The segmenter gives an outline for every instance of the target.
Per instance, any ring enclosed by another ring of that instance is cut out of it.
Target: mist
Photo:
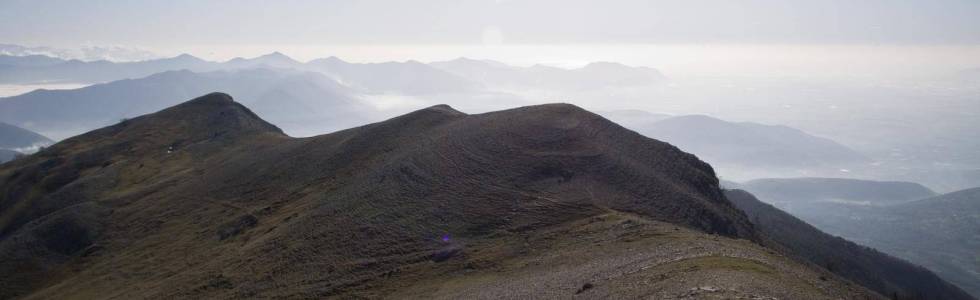
[[[0,275],[25,282],[54,278],[52,266],[84,270],[88,264],[143,266],[157,261],[115,262],[103,257],[152,257],[121,245],[182,245],[190,255],[163,277],[210,284],[182,295],[192,298],[252,295],[275,297],[461,297],[471,290],[429,286],[400,277],[400,272],[438,283],[442,275],[507,269],[541,253],[578,256],[558,265],[574,265],[595,247],[657,250],[640,254],[694,253],[663,237],[703,244],[723,258],[764,257],[752,263],[770,267],[773,252],[792,260],[763,274],[804,274],[830,298],[867,297],[971,299],[980,295],[980,263],[975,258],[980,199],[980,1],[638,1],[478,0],[456,1],[240,1],[100,2],[14,0],[0,2],[0,191],[0,256],[45,262],[34,278],[3,274],[17,267],[0,263]],[[323,283],[317,290],[293,295],[267,286],[269,281],[189,262],[196,257],[222,257],[233,265],[253,264],[237,253],[289,253],[294,246],[306,252],[252,267],[274,273],[312,256],[330,272],[305,271],[296,290]],[[523,286],[483,295],[564,296],[601,292],[610,298],[630,297],[605,285],[593,271],[577,269],[559,282],[556,295]],[[72,281],[44,290],[18,281],[0,299],[25,295],[49,299]],[[672,285],[655,289],[688,294],[726,292],[725,287]],[[603,261],[632,261],[638,266],[652,260],[603,249]],[[128,298],[167,298],[178,294],[127,291]],[[746,284],[733,277],[714,274],[719,286]],[[816,294],[788,291],[772,298],[807,298]],[[130,228],[167,233],[147,239]],[[111,279],[96,289],[120,285]],[[171,222],[172,215],[193,216]]]

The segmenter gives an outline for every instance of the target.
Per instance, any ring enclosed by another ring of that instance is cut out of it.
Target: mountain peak
[[[265,133],[283,135],[281,129],[263,120],[246,107],[234,101],[232,97],[226,93],[214,92],[190,100],[172,107],[157,112],[132,119],[108,128],[112,131],[117,131],[125,135],[141,135],[147,132],[154,132],[159,136],[177,140],[196,141],[209,140],[221,137],[234,137]],[[96,133],[101,130],[97,130],[84,135]]]
[[[173,59],[184,60],[199,60],[201,59],[197,57],[187,53],[183,53],[175,57],[173,57]]]
[[[583,68],[587,69],[590,68],[630,68],[630,66],[625,65],[621,63],[604,61],[596,61],[587,64]]]
[[[295,61],[294,59],[280,52],[276,51],[277,52],[274,52],[257,57],[256,59],[261,60],[269,60],[290,61]]]
[[[454,115],[465,115],[465,113],[459,111],[446,104],[439,104],[423,109],[425,110],[441,112]]]
[[[209,103],[219,105],[224,105],[233,104],[234,102],[233,98],[229,94],[221,92],[214,92],[192,99],[180,105],[203,105]]]
[[[336,56],[328,56],[330,57],[316,59],[310,62],[330,63],[348,63]]]

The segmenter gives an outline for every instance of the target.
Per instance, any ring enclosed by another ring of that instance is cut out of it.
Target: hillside
[[[0,166],[0,270],[0,297],[55,298],[211,298],[268,297],[515,298],[542,297],[860,299],[881,297],[818,268],[802,264],[755,244],[762,240],[745,215],[727,201],[710,166],[668,144],[648,139],[577,107],[562,104],[542,105],[476,115],[463,114],[447,106],[432,107],[378,123],[311,138],[291,138],[224,94],[210,94],[182,104],[62,141],[32,156]]]
[[[726,190],[726,197],[746,213],[762,234],[769,238],[771,242],[786,248],[795,253],[842,276],[893,298],[906,299],[970,299],[969,295],[956,287],[944,281],[928,270],[847,240],[824,233],[795,217],[757,199],[753,195],[741,190]]]

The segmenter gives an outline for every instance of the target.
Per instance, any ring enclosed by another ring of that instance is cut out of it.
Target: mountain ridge
[[[548,292],[572,296],[585,280],[594,280],[594,293],[635,294],[657,287],[663,297],[692,293],[721,293],[734,297],[757,291],[794,298],[874,297],[872,293],[834,278],[831,274],[772,255],[748,240],[758,240],[751,224],[721,193],[711,167],[694,156],[621,127],[590,112],[568,104],[550,104],[468,116],[440,104],[385,121],[309,138],[289,138],[223,94],[210,94],[183,104],[69,139],[14,163],[0,166],[0,206],[5,207],[0,218],[0,273],[17,275],[3,277],[4,297],[30,295],[34,297],[95,296],[110,291],[117,297],[336,297],[389,295],[410,286],[426,286],[445,278],[469,286],[453,274],[491,275],[494,270],[556,287]],[[598,279],[561,275],[518,262],[555,249],[563,261],[591,260],[575,273],[594,274]],[[636,289],[635,280],[613,271],[626,267],[608,263],[626,258],[641,276],[669,276],[661,285]],[[500,288],[477,289],[488,294],[526,296],[544,292],[543,287],[523,289],[500,282]],[[689,281],[723,283],[712,278],[730,278],[715,292],[690,290]],[[670,270],[701,263],[701,270],[677,277]],[[584,258],[580,252],[598,246],[609,251]],[[580,232],[599,244],[584,243],[569,232]],[[451,297],[436,289],[411,294]],[[637,256],[630,245],[656,250]],[[773,290],[772,281],[794,283]],[[688,253],[681,265],[674,265],[679,253]],[[691,242],[678,244],[663,243],[671,239]]]

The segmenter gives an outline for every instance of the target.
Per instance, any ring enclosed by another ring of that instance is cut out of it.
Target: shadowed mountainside
[[[311,138],[290,138],[223,94],[210,94],[167,109],[68,139],[31,156],[0,167],[0,266],[2,297],[54,298],[342,297],[448,298],[553,296],[558,297],[746,297],[764,295],[781,298],[834,299],[879,297],[823,270],[802,265],[755,244],[759,237],[745,216],[725,199],[710,166],[670,145],[643,137],[577,107],[557,103],[468,116],[447,106],[435,106],[382,122]]]

